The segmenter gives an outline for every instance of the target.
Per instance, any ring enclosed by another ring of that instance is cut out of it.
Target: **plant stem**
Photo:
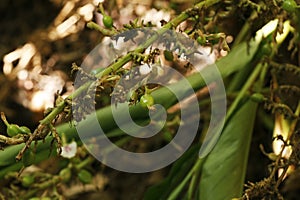
[[[104,35],[107,36],[112,36],[116,34],[118,34],[116,33],[118,32],[113,29],[107,29],[100,27],[97,23],[93,22],[88,22],[87,25],[88,28],[96,30],[100,32]]]
[[[176,27],[182,22],[189,18],[191,16],[190,14],[191,10],[195,9],[198,10],[202,9],[204,7],[208,7],[221,1],[219,0],[209,0],[198,3],[194,7],[183,12],[172,20],[166,24],[160,29],[157,31],[158,35],[156,34],[151,37],[145,41],[145,43],[141,45],[134,51],[132,52],[137,53],[141,53],[144,49],[148,47],[157,39],[159,34],[162,34],[174,27]],[[117,60],[118,61],[109,66],[104,70],[100,72],[95,76],[98,78],[109,74],[112,72],[116,71],[121,68],[121,67],[132,59],[132,55],[133,54],[129,53]],[[67,104],[66,103],[65,104],[66,100],[55,107],[53,111],[42,120],[41,119],[41,124],[45,124],[50,123],[55,119],[57,115],[61,113]],[[80,94],[88,88],[92,82],[91,81],[86,83],[79,88],[66,99],[72,100],[72,99]]]
[[[203,163],[204,159],[198,159],[194,166],[193,167],[181,182],[172,192],[168,198],[166,199],[168,200],[172,200],[177,199],[178,196],[185,186],[189,180],[196,171],[200,171]]]
[[[2,111],[1,114],[1,118],[3,122],[4,122],[7,127],[10,125],[7,120],[4,113]]]
[[[188,200],[192,200],[193,199],[193,195],[195,191],[196,185],[197,187],[198,182],[197,182],[199,177],[200,171],[201,170],[196,170],[192,177],[188,190],[187,194],[188,198]]]
[[[251,42],[251,48],[248,54],[246,42],[242,43],[235,48],[225,57],[216,62],[217,67],[221,74],[222,78],[224,78],[241,69],[250,62],[255,54],[260,41]],[[4,152],[0,151],[0,178],[3,171],[8,165],[12,165],[16,162],[14,158],[18,152],[25,145],[23,144],[6,147]],[[96,113],[98,119],[104,132],[108,133],[116,128],[110,105],[98,110]],[[176,97],[169,89],[162,87],[152,92],[151,94],[154,98],[156,103],[160,104],[167,109],[176,101]],[[209,74],[211,83],[214,79],[213,66],[208,66],[199,73],[194,74],[187,78],[193,89],[196,90],[206,86],[206,83],[201,75],[205,74],[205,75]],[[66,137],[80,140],[75,127],[67,123],[57,127],[57,132],[60,134],[65,133]],[[130,112],[133,120],[148,120],[148,112],[146,109],[142,109],[139,105],[130,106]],[[182,91],[182,84],[187,82],[180,82],[180,81],[169,86],[175,91],[177,91],[184,96],[184,91]],[[46,140],[46,144],[38,143],[37,148],[37,152],[48,149],[51,138],[47,136]],[[93,131],[90,132],[91,125],[89,121],[89,117],[84,121],[84,125],[87,129],[86,133],[93,134]],[[55,115],[50,113],[42,122],[43,123],[50,122]],[[65,103],[61,102],[56,109],[55,113],[59,113],[60,109],[63,109]],[[243,59],[236,60],[235,59],[242,57]],[[78,89],[83,90],[85,88],[81,87]],[[233,62],[232,63],[232,59],[237,61]],[[122,115],[122,111],[118,114]],[[80,90],[76,90],[75,93],[76,93]],[[72,97],[68,99],[72,99]]]
[[[247,91],[253,84],[260,72],[261,72],[263,65],[266,65],[266,63],[262,64],[263,63],[259,63],[255,68],[251,75],[240,91],[238,95],[230,107],[227,114],[226,118],[226,122],[228,121],[233,114],[236,109],[238,106],[238,105],[247,92]]]
[[[58,115],[62,112],[66,105],[66,101],[63,101],[57,105],[45,118],[40,121],[40,125],[46,125],[51,123],[56,117]]]
[[[76,165],[76,169],[79,170],[83,168],[87,165],[91,163],[95,160],[93,157],[89,156],[89,157],[82,161],[78,164]]]

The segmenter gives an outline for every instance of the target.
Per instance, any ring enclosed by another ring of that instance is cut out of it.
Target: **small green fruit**
[[[262,94],[258,93],[253,93],[255,94],[252,94],[250,98],[252,99],[250,100],[253,100],[255,102],[260,103],[264,102],[265,98]]]
[[[87,184],[91,182],[92,180],[92,174],[88,171],[84,169],[83,169],[79,171],[78,176],[79,179],[82,183]]]
[[[24,134],[30,134],[31,132],[31,131],[28,127],[24,126],[20,126],[22,127],[19,127],[21,133]]]
[[[295,11],[297,7],[297,3],[293,0],[284,0],[283,5],[282,3],[282,7],[285,11],[289,12],[293,12]]]
[[[18,125],[14,124],[11,124],[7,126],[7,132],[8,136],[12,137],[20,133],[21,133],[20,127]]]
[[[173,53],[167,50],[164,50],[164,53],[163,51],[165,59],[168,61],[173,61],[174,58]]]
[[[207,44],[206,43],[206,38],[203,36],[199,36],[197,39],[198,44],[203,45]]]
[[[148,94],[144,94],[140,99],[140,103],[142,107],[148,107],[148,108],[154,105],[154,99],[152,95]]]
[[[112,17],[108,16],[109,15],[105,15],[103,16],[103,20],[102,20],[104,25],[105,25],[106,28],[112,28],[113,24],[113,20]]]
[[[31,186],[34,182],[34,177],[29,175],[24,175],[26,176],[22,177],[22,185],[23,187],[27,187]]]
[[[71,178],[72,175],[71,170],[70,168],[65,168],[61,170],[59,174],[59,175],[62,179],[64,182],[68,182]]]

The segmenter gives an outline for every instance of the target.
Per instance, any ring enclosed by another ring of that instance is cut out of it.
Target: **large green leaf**
[[[197,158],[199,147],[201,145],[195,145],[192,147],[179,158],[173,165],[170,172],[166,178],[160,183],[156,185],[150,187],[146,192],[145,197],[144,195],[144,200],[162,200],[167,199],[167,198],[174,188],[181,182],[191,169],[192,168],[194,163]]]
[[[229,200],[234,197],[239,197],[242,193],[247,164],[252,132],[255,119],[257,104],[249,100],[247,100],[227,123],[218,142],[206,159],[203,165],[200,183],[200,200]]]

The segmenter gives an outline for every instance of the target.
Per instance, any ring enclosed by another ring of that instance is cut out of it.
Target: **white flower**
[[[153,8],[153,9],[150,10],[146,12],[144,16],[141,17],[142,21],[143,19],[145,23],[150,22],[154,24],[156,24],[157,27],[161,27],[161,22],[159,21],[164,20],[168,22],[171,18],[171,14],[170,13],[166,11],[160,10],[159,11]]]
[[[69,159],[75,156],[77,151],[77,143],[74,141],[70,143],[63,146],[62,149],[61,156],[65,158],[69,158]]]
[[[141,65],[139,69],[139,71],[141,75],[145,75],[149,74],[152,70],[152,67],[150,65],[146,64],[142,65]]]
[[[183,52],[182,54],[181,54],[179,59],[182,60],[187,60],[187,58]]]

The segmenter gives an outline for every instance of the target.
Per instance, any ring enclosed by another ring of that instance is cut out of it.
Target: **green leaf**
[[[242,193],[244,180],[246,171],[248,156],[255,117],[258,104],[248,99],[237,111],[227,123],[218,142],[210,154],[204,159],[206,159],[203,165],[200,183],[200,200],[229,200],[232,198],[241,196]]]
[[[144,200],[163,200],[167,198],[172,191],[182,180],[190,170],[193,166],[194,163],[197,158],[198,155],[199,145],[196,145],[192,147],[179,158],[173,165],[170,172],[166,178],[160,183],[149,188],[146,192],[145,197],[144,195]]]
[[[41,149],[43,148],[37,149],[37,153],[35,155],[35,159],[33,164],[36,164],[47,159],[51,156],[55,155],[56,153],[55,149],[50,153],[50,149],[48,145],[48,148],[45,148],[45,150]],[[14,163],[11,163],[11,164],[4,167],[0,167],[0,179],[4,177],[4,176],[10,172],[14,171],[18,171],[19,170],[23,167],[23,163],[20,161],[18,162],[14,159]],[[46,145],[40,145],[40,147],[47,147]],[[15,158],[16,157],[11,157],[14,158]]]

